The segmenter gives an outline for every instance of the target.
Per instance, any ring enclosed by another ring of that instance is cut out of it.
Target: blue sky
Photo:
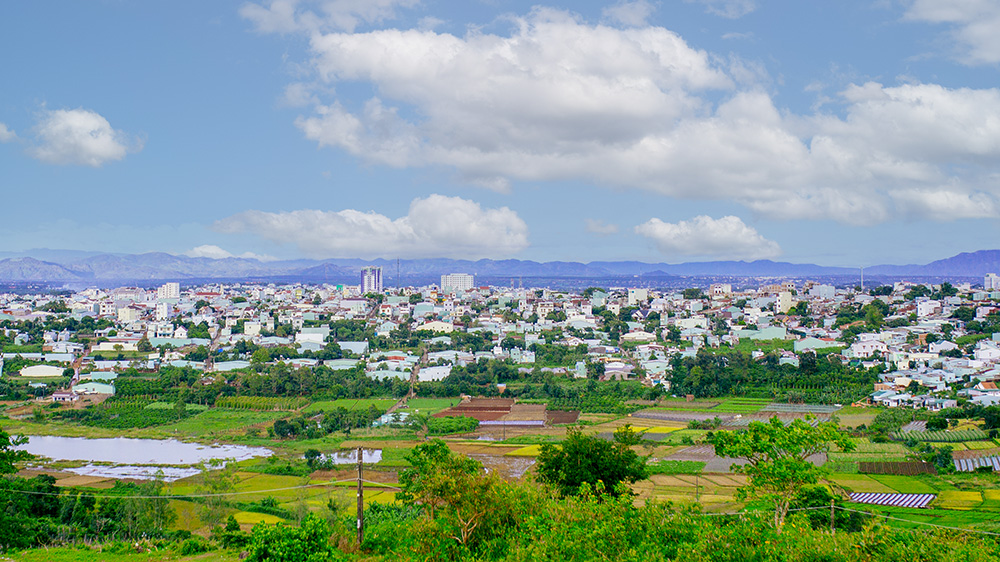
[[[129,252],[163,251],[197,256],[518,258],[546,261],[768,259],[836,265],[923,263],[965,251],[998,248],[1000,153],[1000,35],[1000,0],[884,0],[850,1],[685,0],[540,3],[508,1],[324,0],[233,2],[106,0],[1,3],[0,17],[0,178],[6,212],[0,228],[1,252],[49,248]]]

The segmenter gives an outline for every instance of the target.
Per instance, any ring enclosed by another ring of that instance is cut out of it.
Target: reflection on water
[[[113,466],[87,465],[85,466],[65,469],[65,471],[81,475],[105,478],[150,480],[159,479],[165,482],[171,482],[196,475],[201,472],[199,469],[193,468],[163,467],[122,465]]]
[[[33,454],[56,460],[70,460],[121,464],[144,465],[190,465],[217,460],[231,459],[237,461],[257,457],[269,456],[273,454],[270,450],[265,448],[234,445],[206,445],[169,440],[118,438],[105,438],[99,439],[46,436],[29,436],[28,443],[17,448]]]
[[[482,463],[487,473],[495,471],[503,478],[512,479],[521,478],[536,462],[535,458],[527,457],[512,457],[482,454],[469,454],[468,457],[472,458]]]
[[[324,455],[324,459],[330,459],[335,464],[339,465],[357,463],[357,450],[351,450],[349,451],[340,451]],[[382,458],[382,449],[362,449],[362,462],[365,464],[374,464],[380,462]]]

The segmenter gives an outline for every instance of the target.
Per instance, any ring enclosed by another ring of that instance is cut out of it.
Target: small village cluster
[[[163,365],[197,368],[207,379],[263,361],[283,360],[295,367],[325,366],[345,370],[363,365],[368,377],[440,381],[456,366],[486,360],[508,360],[526,370],[535,369],[537,343],[587,349],[587,363],[602,363],[601,380],[635,380],[670,391],[672,358],[696,356],[700,349],[743,345],[759,360],[767,351],[780,353],[779,363],[798,366],[803,353],[828,355],[880,373],[867,402],[886,406],[940,409],[955,406],[960,397],[985,406],[1000,403],[1000,306],[1000,277],[988,275],[982,286],[899,282],[870,289],[788,281],[736,290],[729,284],[675,291],[635,288],[588,289],[578,293],[545,289],[476,286],[472,274],[443,275],[439,286],[383,288],[381,268],[364,267],[360,285],[216,284],[186,287],[174,281],[153,289],[122,287],[108,290],[92,288],[68,294],[0,294],[0,318],[5,344],[1,365],[17,362],[18,371],[3,373],[27,381],[35,395],[56,401],[75,401],[82,395],[115,393],[115,379],[127,368],[151,373]],[[439,346],[422,357],[341,337],[333,327],[340,321],[361,321],[377,335],[387,337],[403,328]],[[473,352],[447,348],[455,332],[479,334],[493,342],[492,349]],[[69,329],[34,332],[26,328],[53,318],[72,318],[90,330],[88,339]],[[585,361],[543,368],[576,377],[588,377]],[[240,352],[242,341],[254,344],[252,349],[283,348],[280,360]],[[333,342],[339,351],[335,358],[323,358]],[[52,382],[71,377],[64,389]],[[555,342],[544,339],[554,333],[561,334]],[[215,360],[220,349],[227,360]]]

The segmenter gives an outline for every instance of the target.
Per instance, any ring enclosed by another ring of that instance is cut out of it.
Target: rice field
[[[981,492],[977,491],[943,490],[939,494],[938,499],[935,503],[936,507],[951,509],[965,510],[972,509],[983,503],[983,496]]]

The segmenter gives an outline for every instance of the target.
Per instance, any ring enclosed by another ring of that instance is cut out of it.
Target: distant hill
[[[41,249],[15,254],[0,261],[0,282],[76,282],[80,283],[151,282],[169,280],[297,280],[311,282],[358,283],[360,269],[367,265],[383,266],[385,285],[396,284],[398,275],[404,284],[429,284],[442,274],[460,272],[473,274],[484,279],[542,278],[549,279],[622,279],[632,277],[660,279],[700,276],[757,277],[797,277],[848,276],[857,274],[859,269],[779,262],[769,260],[696,262],[674,264],[631,261],[613,262],[539,262],[527,260],[455,260],[451,259],[375,260],[348,259],[263,261],[243,258],[194,258],[166,253],[116,254]],[[865,276],[981,277],[990,272],[1000,273],[1000,250],[985,250],[962,254],[923,265],[882,265],[865,268]]]

